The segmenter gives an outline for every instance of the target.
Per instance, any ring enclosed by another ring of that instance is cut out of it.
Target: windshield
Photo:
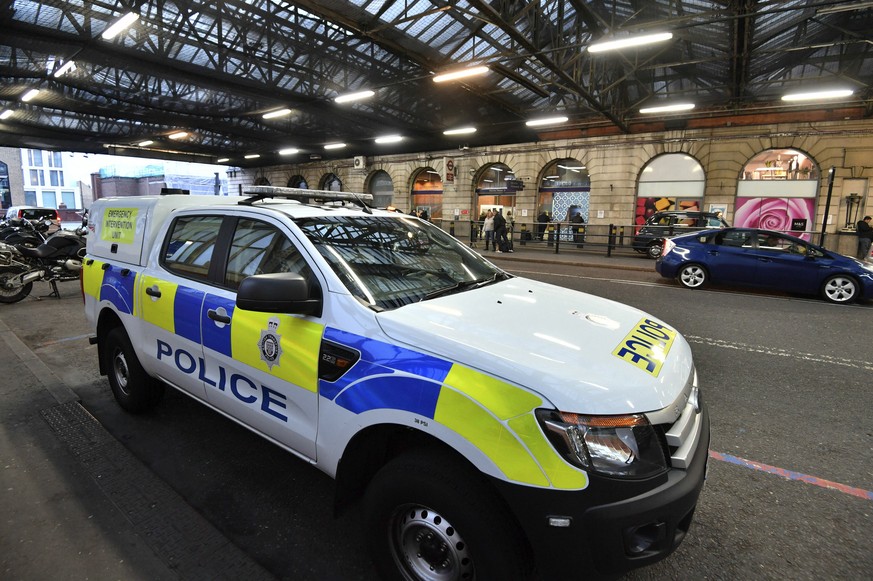
[[[432,224],[398,214],[397,216],[330,216],[296,219],[297,224],[353,295],[369,306],[378,310],[392,309],[416,302],[502,280],[510,276],[484,260],[461,243]]]

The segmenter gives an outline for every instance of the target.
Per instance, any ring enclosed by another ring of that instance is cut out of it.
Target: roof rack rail
[[[242,194],[251,196],[238,203],[246,205],[250,205],[260,200],[272,198],[283,198],[297,200],[303,203],[347,201],[354,202],[369,211],[368,202],[372,203],[373,198],[372,194],[319,190],[274,186],[245,186]]]

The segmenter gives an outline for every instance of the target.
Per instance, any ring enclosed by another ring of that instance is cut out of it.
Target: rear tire
[[[700,264],[688,264],[681,267],[677,276],[678,281],[685,287],[691,289],[696,289],[701,288],[708,283],[708,273]]]
[[[646,250],[646,254],[649,258],[653,259],[657,259],[661,256],[663,249],[663,241],[657,241],[649,244]]]
[[[829,302],[837,304],[849,304],[856,300],[858,293],[858,284],[853,277],[845,275],[836,275],[827,279],[823,285],[821,293],[823,298]]]
[[[162,398],[165,388],[163,383],[147,374],[142,367],[135,353],[128,336],[123,327],[114,327],[107,335],[102,352],[109,382],[115,398],[120,407],[131,413],[142,413],[154,408]]]
[[[364,497],[365,533],[375,565],[384,580],[425,581],[495,580],[508,581],[529,579],[532,574],[530,553],[518,527],[499,500],[477,473],[446,453],[418,449],[392,460],[379,471],[370,483]]]
[[[6,282],[11,278],[24,272],[24,269],[8,269],[0,273],[0,303],[13,303],[21,301],[31,293],[33,284],[28,283],[16,288],[6,288]]]

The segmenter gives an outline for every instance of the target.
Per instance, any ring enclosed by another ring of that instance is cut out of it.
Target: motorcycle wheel
[[[12,288],[6,288],[6,281],[24,271],[20,269],[11,269],[0,272],[0,303],[13,303],[21,301],[31,293],[32,287],[32,282],[18,287]]]

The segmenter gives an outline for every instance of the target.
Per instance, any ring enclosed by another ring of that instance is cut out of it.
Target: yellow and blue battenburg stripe
[[[547,441],[534,416],[535,409],[545,404],[539,396],[483,373],[443,359],[380,341],[327,327],[324,336],[326,340],[360,351],[362,357],[348,372],[335,382],[319,381],[319,394],[355,414],[377,409],[392,409],[403,410],[444,425],[477,447],[512,481],[533,486],[567,489],[581,489],[588,485],[585,473],[567,464]]]
[[[135,300],[134,293],[138,272],[128,267],[123,267],[96,260],[87,260],[84,266],[83,279],[83,289],[86,294],[95,298],[100,301],[107,301],[113,304],[120,313],[133,314]]]

